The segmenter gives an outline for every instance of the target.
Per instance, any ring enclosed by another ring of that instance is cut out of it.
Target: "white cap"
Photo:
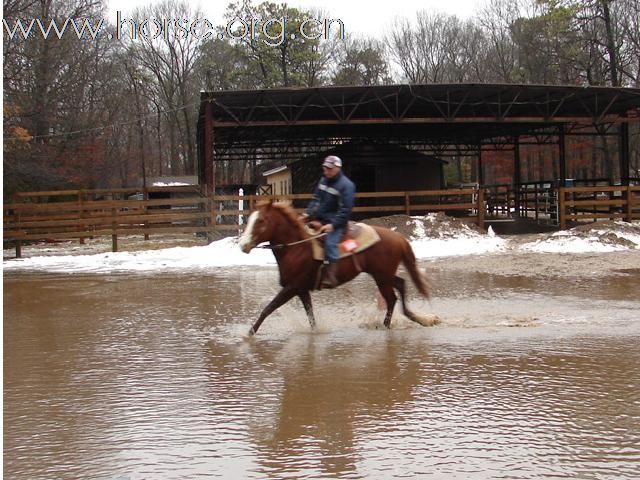
[[[325,157],[323,164],[322,165],[322,166],[330,168],[338,167],[342,167],[342,161],[339,157],[332,155]]]

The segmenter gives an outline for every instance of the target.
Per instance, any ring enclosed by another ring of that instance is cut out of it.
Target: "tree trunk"
[[[609,6],[610,0],[601,0],[601,4],[603,13],[603,18],[605,23],[606,35],[606,47],[609,58],[609,65],[611,85],[615,87],[619,86],[618,62],[612,23]]]

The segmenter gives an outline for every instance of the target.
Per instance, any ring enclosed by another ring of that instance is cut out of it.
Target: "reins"
[[[254,248],[276,249],[283,248],[299,244],[313,240],[327,235],[327,233],[320,233],[322,234],[315,235],[308,238],[293,242],[289,243],[273,245],[259,245]]]

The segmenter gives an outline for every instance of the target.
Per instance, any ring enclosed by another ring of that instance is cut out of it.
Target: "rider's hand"
[[[322,226],[322,229],[321,227],[320,232],[325,233],[329,233],[333,231],[334,230],[332,224],[329,223]]]
[[[310,215],[306,213],[301,213],[299,216],[299,218],[302,222],[306,222],[308,220],[309,216]]]

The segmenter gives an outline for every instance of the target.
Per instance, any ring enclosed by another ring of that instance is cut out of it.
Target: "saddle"
[[[363,251],[380,241],[380,237],[373,227],[363,223],[349,221],[339,244],[340,259]],[[311,241],[313,253],[313,258],[320,261],[324,260],[324,236]],[[307,231],[311,236],[319,234],[311,225],[305,225]]]

